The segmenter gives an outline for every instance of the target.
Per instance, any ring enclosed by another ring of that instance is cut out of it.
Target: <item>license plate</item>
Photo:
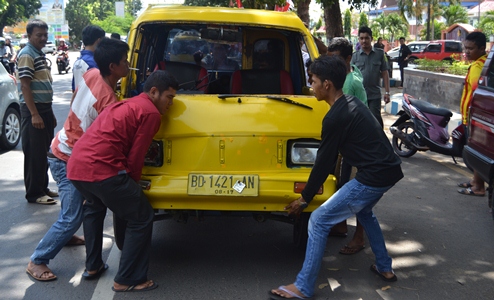
[[[208,174],[189,174],[188,179],[188,189],[187,191],[189,195],[203,195],[226,196],[258,196],[259,182],[259,175],[230,175]]]

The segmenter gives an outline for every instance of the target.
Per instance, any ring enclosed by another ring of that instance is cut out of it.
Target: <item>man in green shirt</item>
[[[388,62],[383,50],[378,48],[372,47],[372,30],[366,26],[362,26],[359,30],[359,41],[363,48],[353,53],[351,63],[355,64],[363,74],[363,83],[366,91],[368,102],[368,107],[381,125],[383,128],[383,121],[381,115],[381,92],[380,79],[383,79],[385,89],[384,102],[386,103],[390,102],[389,87],[389,83]]]

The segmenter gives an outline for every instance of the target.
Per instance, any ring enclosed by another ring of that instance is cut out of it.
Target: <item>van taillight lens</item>
[[[487,76],[480,76],[479,81],[479,86],[487,86]]]
[[[153,140],[147,152],[145,157],[144,164],[147,166],[152,166],[159,167],[163,165],[163,145],[162,141],[157,141]]]

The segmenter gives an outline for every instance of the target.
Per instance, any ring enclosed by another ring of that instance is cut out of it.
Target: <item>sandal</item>
[[[38,198],[33,202],[30,203],[35,203],[45,205],[52,205],[57,203],[57,201],[50,197],[46,195],[45,195]]]
[[[468,188],[472,187],[472,184],[469,182],[460,182],[462,183],[458,183],[457,186],[463,188]]]
[[[338,251],[340,252],[338,253],[345,255],[351,255],[355,254],[359,252],[365,248],[365,245],[359,245],[351,247],[350,247],[347,245],[346,245]]]
[[[47,264],[33,264],[35,263],[31,264],[34,266],[30,271],[29,266],[29,264],[27,270],[26,268],[26,272],[29,276],[38,281],[52,281],[57,279],[57,276],[52,273],[52,271],[45,265]],[[52,274],[52,276],[49,276],[49,274]],[[48,276],[43,276],[46,274]]]
[[[460,189],[459,188],[458,193],[465,195],[475,196],[479,196],[481,197],[485,196],[485,192],[483,193],[478,193],[473,191],[471,187],[467,187],[469,188]]]

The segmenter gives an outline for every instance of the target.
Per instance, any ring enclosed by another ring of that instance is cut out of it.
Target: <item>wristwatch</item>
[[[299,204],[302,209],[304,209],[308,207],[308,203],[307,202],[303,202],[299,200]]]
[[[390,92],[385,92],[385,95],[390,95]]]

